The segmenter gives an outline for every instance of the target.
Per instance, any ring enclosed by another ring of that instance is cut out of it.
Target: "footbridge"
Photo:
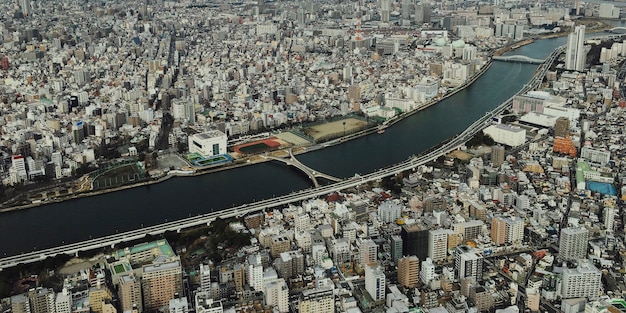
[[[509,56],[494,56],[493,59],[494,60],[502,61],[507,62],[517,62],[524,63],[537,64],[541,64],[545,62],[545,60],[543,59],[537,59],[522,55],[511,55]]]
[[[608,32],[615,33],[619,33],[623,34],[626,33],[626,27],[616,27],[612,28],[606,31]]]
[[[320,186],[317,178],[323,178],[333,182],[340,182],[344,179],[339,178],[323,173],[317,171],[309,167],[297,160],[293,154],[292,149],[288,149],[289,155],[287,158],[284,158],[267,155],[262,156],[265,157],[263,158],[279,161],[296,168],[305,173],[311,180],[316,188]]]

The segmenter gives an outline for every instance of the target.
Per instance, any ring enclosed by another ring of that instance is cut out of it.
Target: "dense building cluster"
[[[40,284],[37,277],[24,278],[0,307],[13,313],[218,312],[521,312],[613,312],[626,310],[623,196],[626,186],[621,161],[625,154],[623,133],[626,102],[622,99],[626,42],[583,40],[586,27],[574,27],[566,48],[538,89],[514,97],[508,120],[504,116],[483,131],[496,144],[464,148],[437,161],[379,182],[230,220],[227,229],[250,240],[238,250],[219,243],[212,255],[219,255],[219,262],[208,257],[210,233],[205,233],[191,245],[172,246],[163,239],[110,251],[88,260],[73,260],[54,274],[63,278],[60,291]],[[350,113],[387,119],[406,111],[415,110],[465,83],[486,66],[494,49],[533,33],[549,32],[545,26],[571,27],[570,14],[613,18],[619,11],[609,4],[562,7],[550,3],[524,8],[499,0],[494,5],[401,1],[329,3],[210,3],[161,1],[80,3],[76,2],[51,3],[21,0],[3,5],[7,14],[0,25],[3,84],[0,88],[4,183],[15,184],[40,176],[69,177],[79,165],[97,161],[107,146],[130,155],[189,142],[189,151],[206,156],[224,155],[226,139]],[[592,46],[601,46],[598,65],[587,63]]]

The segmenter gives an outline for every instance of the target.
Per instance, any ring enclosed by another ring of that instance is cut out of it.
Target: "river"
[[[278,162],[271,162],[242,167],[200,176],[171,179],[159,184],[128,189],[121,191],[45,205],[25,210],[0,214],[0,255],[7,256],[102,236],[222,209],[312,187],[311,183],[303,174]],[[335,146],[300,155],[298,159],[314,169],[337,177],[350,177],[357,173],[366,173],[404,160],[411,155],[417,154],[460,132],[488,111],[496,107],[523,87],[532,76],[538,65],[516,63],[494,62],[490,69],[467,88],[431,107],[415,114],[386,129],[385,134],[375,134],[349,141]],[[534,58],[544,58],[557,47],[565,43],[566,38],[557,38],[540,40],[508,53],[524,55]]]

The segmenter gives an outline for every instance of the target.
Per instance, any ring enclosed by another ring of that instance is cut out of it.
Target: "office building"
[[[382,0],[380,1],[381,5],[381,13],[380,11],[381,22],[386,23],[388,23],[390,20],[391,6],[391,0]]]
[[[398,283],[403,286],[409,288],[414,288],[418,286],[419,278],[419,259],[415,256],[408,256],[401,258],[398,262],[398,268],[397,273]]]
[[[305,258],[303,254],[299,251],[290,251],[281,253],[279,257],[274,262],[274,267],[277,271],[280,276],[286,279],[291,278],[303,273],[305,268],[304,264],[305,262]]]
[[[278,312],[285,313],[289,312],[289,290],[287,285],[284,279],[281,278],[274,281],[265,284],[264,298],[266,305],[277,308]]]
[[[391,235],[391,255],[393,260],[395,264],[397,264],[399,259],[403,256],[403,242],[401,237],[397,235],[393,235],[392,237]]]
[[[372,264],[365,267],[365,289],[370,295],[374,301],[380,301],[385,299],[386,291],[386,278],[384,272],[381,267],[378,266],[378,264]]]
[[[315,289],[307,289],[303,291],[300,295],[298,302],[299,313],[318,313],[322,312],[327,313],[335,313],[335,303],[334,298],[333,289],[329,288],[317,288]]]
[[[563,299],[583,297],[591,299],[596,299],[599,297],[602,284],[601,280],[602,272],[586,260],[581,260],[580,264],[575,268],[571,269],[564,269],[562,276],[561,289],[561,296]]]
[[[504,164],[505,156],[505,148],[500,145],[496,145],[491,147],[492,150],[491,155],[491,159],[494,166],[499,167],[503,162]]]
[[[587,53],[584,46],[585,38],[585,25],[581,25],[575,27],[574,31],[568,35],[565,64],[565,69],[568,70],[579,71],[583,71],[585,68],[586,57]]]
[[[565,137],[569,136],[570,120],[566,117],[559,117],[556,121],[554,128],[554,136],[557,137]]]
[[[438,229],[429,231],[428,246],[428,257],[435,262],[445,261],[447,257],[447,253],[448,247],[447,245],[448,241],[448,235],[452,232],[447,229]]]
[[[216,130],[212,130],[212,131],[196,134],[189,136],[188,143],[190,153],[198,153],[204,156],[211,156],[218,155],[226,153],[227,143],[227,136],[223,132]]]
[[[462,245],[455,248],[455,267],[458,280],[468,277],[472,277],[476,282],[482,281],[482,273],[483,257],[476,251],[472,248],[466,245]]]
[[[560,233],[559,252],[559,257],[563,260],[570,260],[585,259],[587,256],[587,248],[589,236],[589,233],[587,229],[583,227],[576,228],[563,228]]]
[[[143,312],[143,304],[141,290],[141,284],[139,279],[130,271],[129,275],[125,275],[120,277],[119,279],[118,296],[120,303],[121,308],[123,312],[128,311],[135,309],[139,312]]]
[[[167,258],[162,256],[154,260],[152,264],[142,266],[142,283],[144,310],[162,309],[168,306],[170,300],[175,298],[177,294],[182,295],[182,270],[180,261],[178,257]]]
[[[401,236],[403,243],[403,255],[414,255],[418,257],[418,259],[425,260],[428,256],[428,250],[429,230],[425,226],[417,224],[403,226],[401,232]]]

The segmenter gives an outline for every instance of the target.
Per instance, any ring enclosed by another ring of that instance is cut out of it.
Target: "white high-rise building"
[[[62,292],[56,294],[55,307],[56,313],[71,313],[72,311],[72,299],[71,295],[67,289],[63,288]]]
[[[585,259],[587,256],[587,249],[588,243],[589,233],[587,229],[583,227],[579,227],[577,228],[565,228],[561,230],[559,246],[559,255],[561,259],[566,260],[570,260]]]
[[[285,313],[289,311],[288,298],[289,300],[289,290],[287,285],[284,279],[281,278],[274,281],[270,282],[265,285],[265,292],[264,294],[265,298],[265,302],[268,306],[272,306],[278,308],[278,312]]]
[[[518,216],[513,217],[505,219],[506,225],[506,239],[507,243],[521,243],[523,239],[524,229],[524,220]]]
[[[586,51],[584,47],[585,25],[579,25],[581,26],[576,26],[574,31],[568,35],[567,47],[566,51],[565,68],[567,70],[582,71],[585,69],[586,55]]]
[[[199,273],[200,271],[200,287],[199,291],[202,292],[210,293],[211,285],[210,269],[208,265],[204,264],[201,263]]]
[[[482,268],[483,262],[483,257],[470,247],[465,245],[461,245],[456,248],[455,255],[456,253],[455,264],[456,270],[459,280],[468,277],[473,277],[475,282],[482,281],[482,276],[483,272]]]
[[[613,232],[614,224],[615,212],[616,212],[615,208],[609,207],[605,207],[603,210],[603,221],[605,228],[607,232]]]
[[[391,4],[391,0],[381,0],[381,22],[385,22],[386,23],[390,21]]]
[[[370,295],[374,301],[384,300],[386,293],[386,278],[384,273],[382,269],[377,264],[374,264],[366,266],[365,271],[365,287],[367,291]]]
[[[429,282],[435,278],[435,266],[433,263],[432,259],[428,258],[426,260],[421,263],[420,278],[421,282],[425,285],[431,283]]]
[[[563,299],[584,297],[583,298],[595,299],[599,297],[602,282],[601,281],[602,272],[586,260],[581,260],[581,262],[576,269],[564,269],[562,276],[561,291],[561,295]]]
[[[263,273],[263,266],[261,260],[260,254],[256,254],[254,255],[250,255],[248,259],[248,270],[247,276],[248,284],[253,288],[258,291],[262,291]]]
[[[438,229],[429,231],[428,248],[428,256],[432,261],[436,262],[441,261],[445,261],[447,254],[447,242],[448,236],[451,231],[447,229]]]
[[[27,180],[28,176],[27,174],[25,158],[21,155],[13,155],[12,158],[12,167],[17,176],[17,181],[23,181]]]

